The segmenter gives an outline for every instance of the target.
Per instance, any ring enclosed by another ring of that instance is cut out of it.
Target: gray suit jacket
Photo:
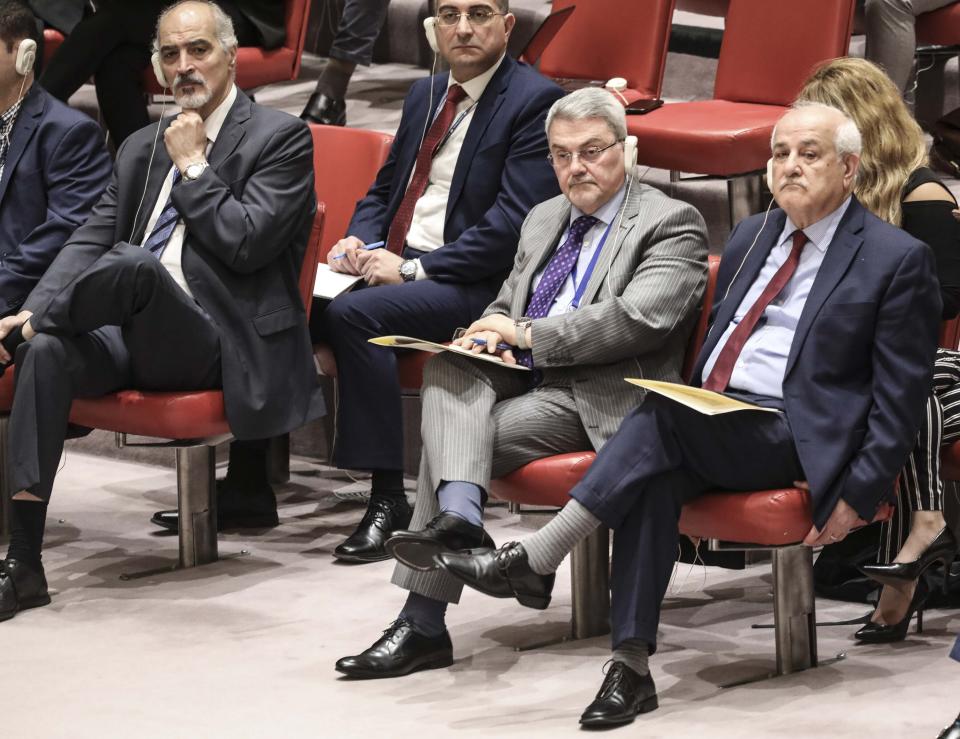
[[[688,204],[674,200],[634,179],[630,185],[616,237],[607,240],[578,310],[532,322],[533,364],[544,372],[544,384],[570,385],[584,427],[596,450],[613,435],[624,417],[643,399],[644,391],[623,381],[626,376],[678,382],[691,329],[696,321],[706,283],[707,233],[701,213]],[[557,196],[533,208],[523,224],[514,267],[499,294],[484,314],[500,313],[519,319],[526,310],[535,273],[547,263],[568,223],[571,205],[565,196]]]

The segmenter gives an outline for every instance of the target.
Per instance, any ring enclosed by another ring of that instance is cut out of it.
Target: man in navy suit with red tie
[[[614,529],[611,612],[613,663],[595,700],[580,717],[582,725],[597,727],[624,724],[657,707],[657,694],[646,661],[655,648],[660,609],[676,556],[679,516],[683,503],[711,489],[750,490],[788,487],[801,480],[809,487],[814,525],[804,542],[812,546],[842,540],[853,526],[873,519],[881,502],[891,497],[894,480],[914,444],[931,381],[941,307],[932,251],[924,244],[873,216],[851,195],[859,161],[860,136],[854,124],[838,109],[807,103],[788,112],[778,123],[773,136],[773,194],[780,209],[744,220],[730,236],[721,265],[709,333],[692,374],[695,384],[781,411],[776,413],[748,411],[709,416],[650,393],[602,450],[558,517],[527,540],[484,552],[439,554],[438,561],[450,574],[484,593],[544,604],[549,601],[557,566],[575,544],[600,524]]]
[[[337,365],[338,406],[334,465],[346,469],[372,471],[372,497],[367,511],[356,531],[333,552],[343,561],[370,562],[388,558],[383,546],[392,531],[407,528],[412,513],[403,491],[403,423],[396,357],[392,352],[368,343],[368,338],[395,333],[448,342],[457,328],[469,326],[492,301],[513,264],[522,221],[532,206],[560,193],[549,162],[544,124],[548,107],[564,93],[535,70],[506,56],[507,41],[515,22],[506,0],[440,0],[433,22],[438,54],[449,64],[450,72],[415,82],[404,102],[402,117],[389,157],[367,195],[358,203],[346,237],[335,243],[327,259],[332,270],[362,276],[367,287],[339,296],[324,311],[316,310],[310,326],[314,340],[331,346]],[[228,488],[220,495],[221,526],[254,518],[246,514],[260,511],[276,520],[275,502],[266,482],[263,450],[248,450],[259,458],[254,465],[233,448],[228,480],[257,478],[265,492],[246,490],[241,497]],[[176,511],[155,515],[155,522],[176,528]],[[384,241],[384,248],[363,248]],[[240,464],[246,473],[233,474]]]

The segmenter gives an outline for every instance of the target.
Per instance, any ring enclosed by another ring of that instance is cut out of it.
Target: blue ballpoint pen
[[[374,243],[367,244],[361,247],[364,250],[373,250],[378,248],[382,248],[385,244],[385,241],[372,242]],[[340,259],[344,258],[347,254],[343,253],[332,257],[335,259]]]
[[[501,351],[512,350],[514,347],[508,344],[502,342],[497,344],[497,349]],[[474,338],[470,339],[474,344],[483,346],[487,346],[487,340],[480,338]]]

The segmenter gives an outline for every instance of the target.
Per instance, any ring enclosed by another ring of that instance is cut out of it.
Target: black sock
[[[48,504],[40,502],[25,500],[12,500],[10,507],[10,540],[7,553],[7,559],[15,559],[36,569],[41,569],[41,552]]]
[[[372,471],[372,496],[383,499],[387,499],[398,501],[405,498],[402,470],[385,470],[380,469]]]
[[[268,478],[268,453],[269,439],[260,439],[256,440],[234,440],[229,447],[229,461],[226,479],[229,489],[235,492],[253,494],[271,491]]]
[[[332,98],[341,99],[345,97],[349,82],[356,65],[355,63],[330,57],[326,64],[317,83],[316,90]]]

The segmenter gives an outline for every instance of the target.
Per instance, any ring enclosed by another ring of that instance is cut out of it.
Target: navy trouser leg
[[[676,556],[679,516],[683,503],[710,489],[753,490],[784,486],[804,477],[784,413],[740,412],[709,417],[651,393],[642,405],[627,417],[614,437],[605,445],[581,482],[570,494],[615,532],[612,580],[612,626],[614,645],[628,638],[643,638],[654,651],[661,604]]]
[[[401,391],[397,371],[397,353],[369,343],[368,339],[383,335],[407,335],[434,341],[449,341],[456,328],[469,326],[493,298],[489,289],[425,280],[415,282],[367,288],[344,294],[332,301],[314,325],[314,337],[328,343],[333,349],[337,364],[338,402],[334,464],[340,468],[399,470],[403,468],[403,441]]]
[[[389,0],[347,0],[329,53],[330,57],[368,66],[372,61],[374,45],[382,27],[386,17]]]

